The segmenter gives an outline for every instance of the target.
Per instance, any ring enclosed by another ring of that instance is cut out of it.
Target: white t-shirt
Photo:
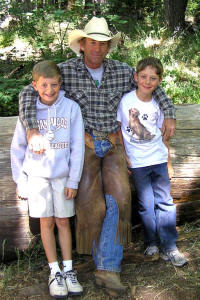
[[[123,136],[126,153],[130,161],[133,168],[143,167],[162,163],[167,162],[168,158],[168,151],[167,147],[163,143],[160,129],[162,125],[164,117],[162,112],[159,107],[156,101],[152,97],[152,100],[148,102],[141,101],[136,95],[136,91],[133,91],[124,95],[119,105],[117,115],[117,119],[121,124],[122,134]]]
[[[104,68],[103,64],[98,68],[96,69],[92,69],[86,66],[86,67],[91,75],[93,79],[94,80],[97,87],[98,89],[100,86],[104,70]]]

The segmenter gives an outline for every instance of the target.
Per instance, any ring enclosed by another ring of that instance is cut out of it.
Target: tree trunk
[[[185,13],[187,6],[188,0],[164,0],[165,18],[168,26],[172,32],[184,27],[185,21]]]

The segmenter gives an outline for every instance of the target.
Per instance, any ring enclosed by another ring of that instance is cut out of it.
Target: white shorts
[[[38,177],[28,177],[28,194],[29,214],[31,217],[40,218],[46,217],[50,217],[55,216],[53,217],[63,218],[70,217],[75,215],[74,199],[67,200],[64,193],[64,189],[66,185],[66,179],[65,177],[53,179],[49,179]]]

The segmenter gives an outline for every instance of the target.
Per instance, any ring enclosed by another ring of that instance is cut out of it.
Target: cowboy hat
[[[108,25],[106,21],[103,17],[101,18],[93,17],[86,25],[84,29],[85,30],[74,30],[70,32],[68,37],[69,45],[69,46],[75,53],[80,55],[80,45],[79,41],[83,38],[90,38],[99,41],[111,41],[109,51],[110,53],[117,44],[121,36],[121,33],[117,33],[116,35],[111,36],[111,34],[108,28]]]

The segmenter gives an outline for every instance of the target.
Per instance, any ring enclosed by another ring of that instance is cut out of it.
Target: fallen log
[[[200,111],[200,105],[194,104],[192,105],[185,105],[177,106],[177,128],[175,136],[172,138],[170,150],[171,158],[174,169],[174,175],[171,180],[171,193],[177,205],[177,220],[179,224],[199,218],[200,210],[200,121],[199,117]],[[39,224],[38,219],[29,219],[28,214],[27,202],[16,200],[15,191],[16,187],[14,182],[12,181],[10,165],[10,145],[17,118],[18,117],[0,117],[0,260],[10,259],[16,256],[16,249],[23,250],[27,249],[34,239],[34,234],[39,233]],[[133,211],[135,211],[135,196],[133,202]],[[137,223],[135,216],[132,223]]]

